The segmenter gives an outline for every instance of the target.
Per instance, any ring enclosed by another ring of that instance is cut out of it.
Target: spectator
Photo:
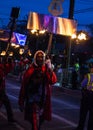
[[[84,78],[82,82],[81,81],[82,91],[82,96],[80,110],[80,115],[79,122],[78,126],[76,130],[84,130],[85,123],[86,117],[89,111],[89,116],[87,130],[93,130],[93,64],[90,68],[90,73],[87,73]]]

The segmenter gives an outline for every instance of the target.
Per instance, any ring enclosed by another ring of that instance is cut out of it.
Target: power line
[[[74,14],[76,14],[88,12],[92,12],[93,14],[92,10],[93,12],[93,7],[90,8],[82,9],[74,11]],[[62,14],[65,15],[66,15],[66,13]]]
[[[91,5],[89,6],[93,5],[93,0],[78,0],[78,4],[87,5]]]
[[[93,3],[93,0],[88,0],[90,1],[86,0],[80,0],[80,2],[89,3]]]
[[[76,14],[81,13],[89,12],[93,11],[93,7],[89,8],[83,9],[81,9],[73,12]]]

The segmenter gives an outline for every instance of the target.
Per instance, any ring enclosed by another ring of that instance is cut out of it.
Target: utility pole
[[[7,53],[10,47],[11,37],[12,39],[12,34],[13,32],[16,19],[14,18],[13,17],[12,22],[10,29],[9,37],[7,46],[6,50],[6,54]]]
[[[74,8],[75,0],[70,0],[69,13],[68,19],[69,17],[69,19],[73,19],[74,13]]]
[[[6,50],[6,55],[8,52],[10,47],[10,43],[11,41],[12,35],[16,21],[16,20],[18,17],[20,8],[14,7],[13,7],[10,15],[11,19],[11,20],[10,24],[11,22],[10,29],[10,30],[8,42]]]
[[[70,76],[71,78],[69,67],[70,67],[70,63],[71,51],[71,36],[70,36],[68,41],[69,43],[68,44],[67,57],[67,82],[69,87],[70,81]],[[74,12],[74,6],[75,0],[70,0],[69,13],[69,14],[68,18],[73,20]]]

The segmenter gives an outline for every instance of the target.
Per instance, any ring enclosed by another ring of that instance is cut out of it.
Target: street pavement
[[[17,119],[17,122],[15,123],[8,123],[7,120],[5,112],[0,112],[0,130],[31,130],[31,127],[29,123],[23,120],[23,118],[22,113],[18,112],[15,112],[15,119]],[[45,122],[42,126],[42,129],[40,130],[73,130],[73,128],[75,127],[71,126],[70,122],[69,124],[66,122],[60,119],[54,115],[53,116],[52,122],[51,120],[50,122],[46,121]]]
[[[24,120],[23,113],[18,110],[20,109],[13,109],[14,113],[14,116],[17,121],[15,122],[17,123],[8,123],[7,120],[6,112],[4,108],[1,108],[0,113],[0,130],[31,130],[31,127],[29,123],[25,121]],[[67,120],[66,120],[63,118],[57,115],[53,114],[52,115],[52,121],[48,122],[49,121],[44,121],[46,122],[42,125],[42,129],[40,130],[73,130],[76,126],[76,124]],[[61,94],[58,94],[62,92],[76,96],[79,98],[80,98],[81,94],[80,90],[72,90],[67,88],[61,87],[62,88],[58,87],[54,87],[53,90],[53,96],[60,98],[61,96]]]

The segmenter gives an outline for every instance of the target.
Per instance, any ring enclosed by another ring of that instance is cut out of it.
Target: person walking
[[[8,122],[12,122],[11,123],[15,122],[15,121],[12,109],[10,101],[6,93],[6,88],[5,81],[5,77],[4,68],[2,63],[0,63],[0,107],[1,109],[2,105],[4,105],[6,109]]]
[[[35,103],[38,107],[40,112],[39,119],[39,125],[38,130],[40,130],[42,124],[44,120],[46,120],[50,121],[52,119],[51,114],[52,110],[51,103],[51,95],[52,89],[51,85],[55,83],[56,83],[57,79],[56,75],[52,69],[51,70],[51,66],[48,62],[48,65],[45,60],[45,54],[42,50],[38,50],[34,55],[34,57],[33,61],[30,66],[25,72],[23,76],[21,88],[19,94],[19,99],[18,101],[19,105],[19,109],[22,111],[24,111],[24,119],[30,122],[32,126],[32,130],[36,130],[34,128],[33,118],[32,113],[33,115],[33,104]]]
[[[91,65],[90,68],[90,72],[86,74],[82,82],[81,81],[82,92],[82,96],[80,110],[80,115],[79,122],[78,126],[76,130],[84,130],[86,118],[89,111],[88,123],[87,128],[87,130],[93,130],[93,65]]]

